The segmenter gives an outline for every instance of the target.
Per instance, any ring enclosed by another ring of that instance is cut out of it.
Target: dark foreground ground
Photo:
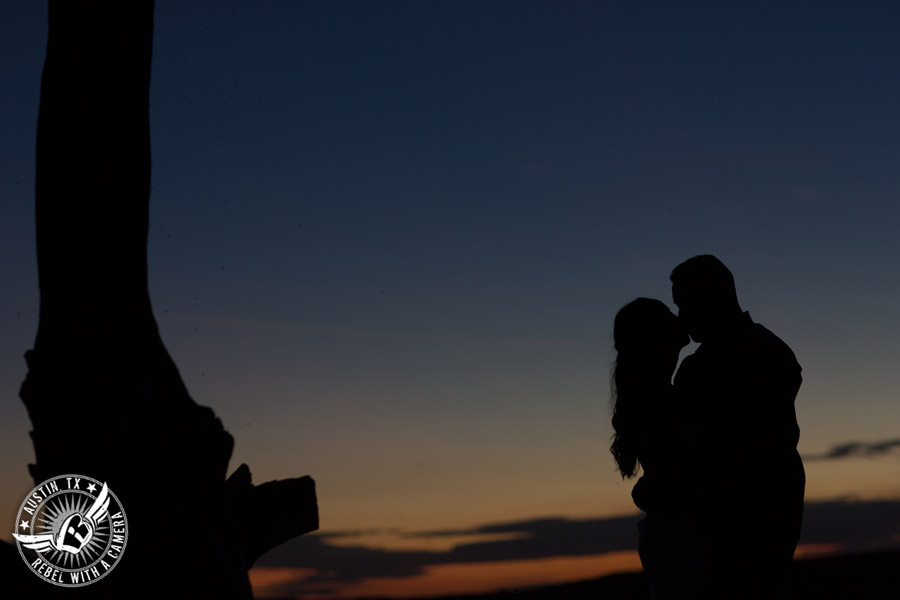
[[[794,562],[794,600],[882,600],[900,598],[900,551],[885,552],[804,560]],[[482,595],[456,596],[445,597],[441,600],[560,600],[651,600],[643,573],[629,573],[608,576],[593,580],[560,585]]]
[[[892,551],[804,560],[794,562],[794,600],[889,600],[900,599],[900,551]],[[651,600],[643,573],[625,573],[581,582],[480,595],[452,596],[428,600]],[[27,583],[29,590],[40,591],[45,584],[38,582],[26,569],[18,569],[8,575],[20,574],[22,581],[7,576],[6,568],[0,568],[3,582],[0,586],[0,598],[6,598],[10,590],[18,589],[16,583]],[[6,560],[0,561],[0,567],[10,561],[18,563],[21,559],[12,545],[0,543],[0,555]],[[37,599],[41,595],[30,595]]]

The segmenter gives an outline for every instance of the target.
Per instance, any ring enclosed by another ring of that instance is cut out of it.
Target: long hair
[[[631,478],[637,474],[639,467],[638,453],[641,428],[645,425],[651,401],[663,392],[659,388],[659,379],[647,376],[652,370],[661,368],[661,350],[670,349],[686,335],[679,329],[676,318],[665,304],[657,299],[639,298],[621,308],[615,317],[613,338],[617,354],[611,378],[612,394],[612,423],[614,432],[610,449],[622,478]]]

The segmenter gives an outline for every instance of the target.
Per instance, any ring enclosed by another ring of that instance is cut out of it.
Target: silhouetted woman
[[[612,423],[615,431],[611,448],[617,467],[623,478],[634,478],[640,469],[644,472],[631,493],[635,503],[647,515],[639,524],[639,553],[655,600],[698,597],[701,589],[702,566],[699,528],[692,509],[696,492],[688,483],[696,481],[696,466],[687,461],[692,454],[691,421],[686,404],[675,400],[672,382],[680,351],[690,340],[677,318],[663,302],[640,297],[622,308],[615,317],[614,339],[617,356],[613,374],[614,400]]]

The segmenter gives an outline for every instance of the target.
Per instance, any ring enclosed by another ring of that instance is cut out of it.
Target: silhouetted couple
[[[674,269],[671,275],[673,301],[679,310],[677,318],[660,300],[640,298],[624,306],[615,317],[614,337],[617,356],[613,380],[615,388],[613,454],[622,477],[635,477],[639,468],[644,471],[632,492],[635,504],[647,514],[639,526],[639,553],[655,600],[672,598],[737,599],[781,599],[790,597],[790,566],[800,532],[805,482],[803,465],[796,448],[799,437],[794,401],[801,383],[801,369],[790,347],[740,308],[731,271],[713,255],[692,257]],[[688,336],[701,345],[675,371],[681,349],[688,344]]]

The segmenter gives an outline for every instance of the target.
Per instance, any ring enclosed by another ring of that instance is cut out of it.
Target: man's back
[[[696,463],[702,467],[702,505],[697,510],[705,521],[712,578],[721,577],[720,582],[733,584],[750,576],[762,582],[788,565],[799,537],[802,514],[805,477],[802,463],[796,449],[800,435],[793,403],[801,383],[801,369],[789,347],[763,326],[752,322],[748,313],[742,313],[723,335],[702,344],[694,354],[685,358],[674,380],[678,396],[699,423],[699,455]]]

